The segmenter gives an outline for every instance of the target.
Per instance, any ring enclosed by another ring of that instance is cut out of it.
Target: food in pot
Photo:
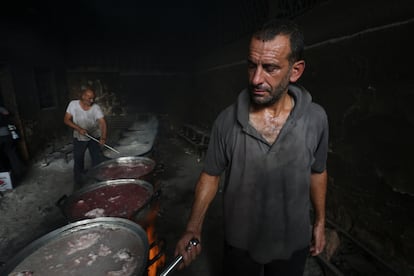
[[[128,178],[133,179],[137,179],[151,172],[154,166],[148,164],[142,163],[133,163],[129,164],[127,163],[125,164],[119,164],[112,166],[104,167],[99,170],[98,174],[100,179],[106,180],[117,179],[124,179]]]
[[[156,162],[152,159],[147,157],[139,156],[128,156],[124,157],[120,157],[112,160],[107,160],[92,168],[88,172],[88,176],[96,179],[102,181],[108,180],[123,179],[142,179],[148,176],[154,169]]]
[[[152,160],[148,161],[144,160],[140,162],[133,162],[127,163],[129,162],[122,163],[112,164],[105,166],[99,166],[93,169],[89,173],[89,175],[97,179],[101,180],[126,179],[138,179],[149,174],[154,168],[155,164]]]
[[[103,186],[97,189],[85,192],[67,202],[65,209],[66,215],[72,220],[76,220],[88,218],[93,218],[106,216],[111,217],[131,218],[135,213],[138,210],[149,200],[152,195],[149,189],[142,185],[131,183],[125,183],[121,185],[111,185]]]
[[[89,233],[79,237],[75,240],[69,241],[68,244],[69,251],[68,251],[67,255],[71,255],[77,252],[77,251],[86,249],[92,246],[98,241],[99,237],[97,233]]]
[[[121,250],[117,252],[114,256],[115,262],[127,260],[131,259],[132,256],[131,256],[130,252],[126,249],[121,249]]]
[[[105,210],[101,208],[97,208],[92,210],[91,210],[86,213],[85,212],[85,217],[89,218],[93,218],[104,217],[105,215]]]
[[[112,253],[109,247],[106,246],[102,244],[101,243],[98,253],[99,256],[106,256]]]
[[[70,231],[50,241],[31,254],[18,265],[9,275],[17,276],[32,275],[53,276],[62,275],[136,275],[137,271],[141,270],[140,265],[147,259],[145,248],[146,246],[141,239],[132,232],[124,228],[118,228],[115,226],[96,226],[92,228],[88,227],[72,232]]]

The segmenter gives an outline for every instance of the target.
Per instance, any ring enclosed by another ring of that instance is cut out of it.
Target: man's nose
[[[251,79],[252,83],[253,84],[255,85],[263,83],[264,79],[263,74],[263,68],[260,66],[258,66],[254,72]]]

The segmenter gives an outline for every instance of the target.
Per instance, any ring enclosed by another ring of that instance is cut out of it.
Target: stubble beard
[[[287,92],[289,84],[290,84],[289,79],[290,74],[287,74],[285,78],[283,79],[279,85],[272,90],[269,88],[263,89],[266,91],[269,93],[267,96],[257,96],[252,93],[253,89],[257,87],[258,88],[262,89],[264,88],[260,85],[256,86],[250,84],[249,87],[250,91],[250,95],[251,101],[254,105],[259,106],[265,107],[273,105],[275,103],[280,100],[283,95]]]

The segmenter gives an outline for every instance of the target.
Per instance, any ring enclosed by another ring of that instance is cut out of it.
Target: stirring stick
[[[103,144],[104,146],[113,151],[119,154],[120,154],[120,152],[106,144]],[[85,132],[85,136],[86,136],[91,139],[99,143],[101,142],[92,136],[86,133]]]

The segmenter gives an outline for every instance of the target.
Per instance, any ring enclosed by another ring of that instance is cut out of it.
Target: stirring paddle
[[[87,133],[85,133],[85,137],[86,136],[91,139],[99,143],[100,143],[100,141]],[[104,146],[113,151],[119,154],[120,152],[110,146],[106,144],[103,144]]]

